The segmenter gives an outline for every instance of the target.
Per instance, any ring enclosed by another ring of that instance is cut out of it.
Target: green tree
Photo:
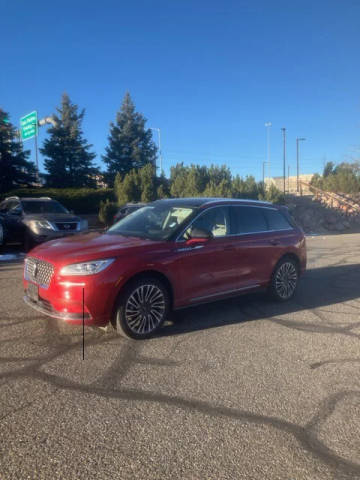
[[[119,205],[125,204],[129,202],[139,202],[141,199],[142,190],[141,192],[141,179],[139,174],[135,168],[128,173],[124,177],[121,183],[122,184],[118,183],[117,192],[116,191]]]
[[[183,163],[179,163],[172,167],[171,166],[170,175],[170,180],[171,184],[170,191],[172,197],[185,197],[186,184],[187,180],[187,171],[186,167],[184,167]]]
[[[28,186],[35,182],[36,178],[36,170],[34,164],[27,160],[30,154],[28,150],[24,151],[22,145],[17,138],[16,129],[9,121],[7,113],[0,108],[0,192],[6,192],[11,190],[20,186]]]
[[[324,178],[334,173],[334,163],[330,161],[325,164],[323,172],[323,176]]]
[[[152,134],[151,130],[145,128],[146,120],[143,115],[135,111],[135,106],[128,91],[123,100],[121,108],[116,117],[116,122],[110,124],[110,133],[108,137],[109,144],[106,148],[106,154],[102,157],[107,167],[107,179],[110,186],[113,186],[115,177],[118,172],[123,176],[128,173],[133,169],[138,169],[150,163],[155,167],[157,149],[152,139]]]
[[[140,178],[141,198],[141,202],[150,202],[156,200],[156,188],[157,190],[156,179],[155,168],[152,164],[148,164],[141,168],[138,172]]]
[[[170,180],[166,178],[165,174],[162,172],[161,176],[157,178],[157,183],[156,181],[157,187],[157,198],[161,199],[164,198],[169,198],[170,196]]]
[[[65,92],[62,97],[61,107],[57,109],[58,115],[54,115],[56,125],[48,129],[50,137],[45,140],[43,146],[40,151],[45,157],[44,165],[48,173],[47,178],[47,185],[51,187],[96,187],[96,183],[95,176],[98,170],[93,164],[93,160],[96,155],[90,151],[91,147],[83,137],[81,125],[84,117],[85,111],[78,112],[78,106],[72,103],[68,95]]]

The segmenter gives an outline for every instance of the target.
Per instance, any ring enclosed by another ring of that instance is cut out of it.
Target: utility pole
[[[271,122],[267,122],[266,121],[265,126],[267,130],[267,156],[268,170],[268,174],[269,178],[271,176],[270,169],[270,129],[272,125],[272,123]]]
[[[297,167],[297,194],[299,191],[300,184],[299,179],[299,143],[301,141],[307,140],[304,138],[296,138],[296,149]]]
[[[288,193],[290,193],[290,165],[288,165]]]
[[[286,190],[285,186],[286,170],[286,128],[283,127],[281,130],[282,130],[283,136],[283,192],[285,196],[285,190]]]

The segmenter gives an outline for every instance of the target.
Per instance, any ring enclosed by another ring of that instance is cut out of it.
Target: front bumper
[[[39,300],[35,301],[31,299],[25,294],[23,298],[24,302],[31,307],[37,311],[50,317],[63,320],[72,322],[74,320],[77,324],[80,320],[87,324],[93,324],[93,322],[90,314],[86,312],[82,313],[73,313],[55,310],[51,304],[51,303],[39,298]]]

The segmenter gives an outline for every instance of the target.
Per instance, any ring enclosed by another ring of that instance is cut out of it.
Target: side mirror
[[[197,228],[194,228],[191,232],[190,237],[185,244],[189,245],[206,242],[207,241],[213,237],[212,233],[209,231]]]
[[[70,210],[69,213],[74,215],[74,210]]]

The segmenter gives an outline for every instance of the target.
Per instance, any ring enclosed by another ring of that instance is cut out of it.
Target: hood
[[[133,255],[134,249],[138,248],[142,250],[150,248],[155,244],[159,245],[164,242],[155,241],[133,237],[125,237],[115,234],[103,234],[96,232],[90,232],[90,233],[61,238],[44,243],[38,246],[31,251],[29,255],[34,255],[40,258],[56,264],[60,264],[75,263],[83,261],[114,257],[127,254],[129,249]]]
[[[42,213],[40,214],[25,214],[24,219],[24,220],[28,221],[29,220],[47,220],[54,223],[57,222],[79,222],[80,218],[72,214],[62,213]]]

